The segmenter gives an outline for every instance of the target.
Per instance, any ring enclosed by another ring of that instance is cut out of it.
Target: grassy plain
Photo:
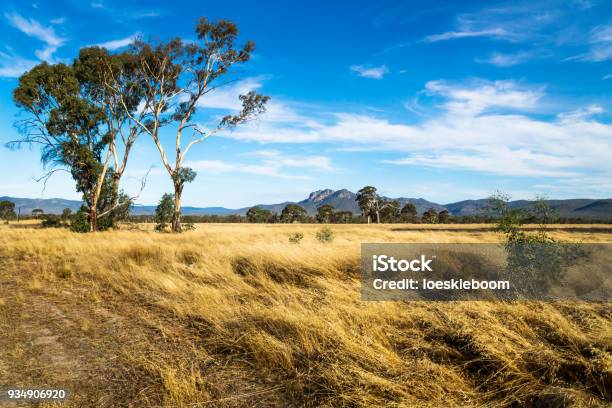
[[[359,246],[361,242],[499,242],[500,236],[479,226],[453,226],[335,225],[333,243],[319,243],[314,237],[319,225],[198,224],[197,230],[178,235],[154,233],[149,226],[92,234],[75,234],[62,229],[38,229],[32,224],[0,226],[0,385],[64,387],[72,392],[66,406],[260,407],[317,406],[344,407],[436,407],[609,406],[612,400],[612,308],[609,304],[523,302],[511,303],[473,302],[361,302],[359,291]],[[600,225],[552,231],[552,235],[563,241],[612,242],[612,233]],[[305,237],[300,244],[288,243],[288,236],[301,231]]]

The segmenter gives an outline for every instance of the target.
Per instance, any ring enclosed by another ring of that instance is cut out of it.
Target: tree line
[[[121,181],[135,146],[143,136],[151,139],[157,148],[161,162],[172,182],[174,191],[170,227],[173,232],[181,232],[181,198],[185,185],[195,180],[196,172],[185,165],[185,158],[192,148],[220,131],[233,128],[262,114],[270,97],[251,92],[239,96],[241,111],[220,118],[206,128],[195,122],[193,117],[209,92],[229,82],[223,80],[236,65],[246,63],[255,49],[252,40],[237,46],[238,27],[228,20],[212,21],[201,18],[195,26],[196,41],[176,38],[166,41],[136,39],[124,52],[113,53],[102,47],[83,47],[71,64],[55,64],[41,63],[22,75],[13,93],[13,100],[24,117],[16,122],[20,137],[7,143],[7,147],[16,149],[24,145],[40,145],[41,161],[48,171],[41,180],[45,181],[57,171],[67,171],[75,181],[76,190],[82,194],[84,204],[76,216],[86,220],[89,232],[111,228],[135,199],[121,190]],[[175,137],[173,151],[166,151],[160,135],[164,128]]]

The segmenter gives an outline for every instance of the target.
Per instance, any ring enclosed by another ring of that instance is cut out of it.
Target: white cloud
[[[389,73],[389,69],[384,65],[373,67],[368,67],[361,65],[354,65],[350,66],[350,70],[357,73],[361,77],[375,79],[382,79],[385,75]]]
[[[288,155],[276,150],[260,150],[252,153],[254,155],[262,158],[264,163],[269,166],[282,167],[296,168],[317,170],[324,171],[330,171],[335,170],[331,163],[331,158],[324,156],[304,156]]]
[[[220,86],[210,90],[210,92],[203,96],[198,103],[198,107],[203,108],[224,109],[226,110],[237,111],[241,109],[241,103],[238,96],[259,89],[263,86],[264,77],[252,77]]]
[[[260,164],[255,164],[231,163],[219,160],[199,160],[195,161],[186,161],[184,165],[195,169],[193,170],[214,173],[239,173],[264,176],[270,177],[292,179],[306,179],[308,176],[291,174],[282,172],[280,167]]]
[[[251,91],[260,91],[266,78],[259,76],[245,79],[220,86],[212,90],[199,100],[198,107],[204,109],[211,109],[228,110],[233,112],[237,112],[242,108],[239,96],[247,93]],[[274,97],[266,104],[266,111],[261,117],[261,121],[270,122],[275,122],[294,123],[299,122],[304,126],[309,126],[313,127],[317,125],[311,118],[297,113],[295,109],[282,101],[280,98]]]
[[[504,29],[500,28],[493,28],[489,29],[476,31],[453,31],[445,32],[440,34],[430,35],[425,37],[425,41],[430,42],[435,42],[449,40],[454,39],[476,37],[489,37],[502,38],[510,36]]]
[[[456,29],[437,34],[429,35],[423,39],[427,42],[434,42],[465,38],[483,37],[513,42],[524,41],[537,36],[542,28],[556,21],[559,10],[547,4],[530,4],[515,4],[507,6],[497,6],[485,8],[472,13],[466,13],[458,16],[455,25]]]
[[[431,94],[442,96],[445,100],[444,106],[448,111],[458,115],[474,115],[479,114],[490,108],[506,108],[522,110],[526,110],[534,107],[542,95],[542,89],[530,89],[522,88],[514,81],[477,82],[468,85],[462,84],[457,85],[449,83],[445,81],[430,81],[425,85],[426,90]]]
[[[522,52],[511,54],[507,54],[495,52],[485,59],[477,59],[477,62],[488,63],[500,67],[507,67],[517,65],[526,61],[533,56],[531,53],[526,52]]]
[[[563,122],[568,122],[580,120],[585,120],[590,118],[593,116],[600,114],[604,112],[604,110],[602,106],[595,104],[593,104],[588,106],[569,112],[562,113],[556,116]]]
[[[600,62],[610,60],[612,60],[612,24],[609,24],[596,27],[591,30],[589,41],[590,49],[585,53],[567,58],[566,60],[573,60],[593,62]]]
[[[324,156],[314,155],[296,155],[288,154],[275,150],[258,150],[244,155],[258,158],[260,162],[254,163],[242,163],[233,161],[231,162],[220,160],[200,160],[186,161],[184,165],[192,168],[197,171],[201,171],[213,173],[237,173],[258,175],[277,178],[292,179],[309,179],[310,175],[297,173],[293,170],[308,171],[329,171],[334,170],[330,158]]]
[[[136,33],[132,35],[121,39],[113,40],[101,43],[95,44],[94,46],[105,48],[111,51],[113,51],[127,46],[134,42],[134,41],[141,33]]]
[[[581,177],[591,174],[604,174],[612,177],[612,163],[609,159],[612,155],[612,125],[596,121],[593,116],[603,112],[599,105],[591,105],[571,112],[561,113],[552,121],[530,116],[530,112],[538,110],[543,91],[542,87],[528,87],[512,81],[495,81],[474,80],[463,84],[444,81],[432,81],[426,85],[425,93],[442,100],[440,114],[411,125],[394,122],[374,116],[343,113],[328,114],[332,120],[311,118],[312,126],[297,122],[295,124],[265,121],[250,123],[222,136],[239,140],[263,143],[325,143],[337,145],[340,150],[369,150],[390,152],[397,157],[389,156],[385,163],[468,170],[482,173],[519,176],[570,177]]]
[[[605,80],[610,79],[612,78],[612,73],[606,75],[601,79]]]
[[[27,71],[34,67],[37,63],[37,61],[22,58],[12,53],[6,53],[0,51],[0,77],[16,78],[20,76],[22,73]]]
[[[37,21],[33,19],[27,19],[16,13],[5,13],[5,17],[9,22],[13,26],[28,36],[38,39],[46,44],[46,47],[40,50],[35,51],[36,56],[43,61],[52,62],[53,58],[53,54],[60,46],[64,44],[65,39],[56,34],[53,27],[45,27]]]

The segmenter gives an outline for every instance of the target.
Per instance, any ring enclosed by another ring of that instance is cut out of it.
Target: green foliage
[[[296,204],[289,204],[281,211],[281,222],[285,223],[289,223],[302,222],[305,218],[307,214],[306,210],[302,207]]]
[[[156,223],[155,230],[161,232],[165,231],[168,224],[171,220],[173,216],[174,210],[174,195],[165,192],[162,196],[155,211],[155,221]]]
[[[395,200],[379,200],[378,204],[379,211],[380,221],[387,223],[392,223],[398,221],[400,217],[400,205],[399,201]]]
[[[317,212],[316,217],[317,222],[326,224],[332,222],[334,214],[334,207],[330,205],[326,204],[317,208]]]
[[[448,223],[451,221],[451,217],[449,211],[447,210],[442,210],[438,215],[438,222],[441,223]]]
[[[376,188],[372,186],[365,186],[357,192],[356,201],[359,207],[362,211],[363,216],[368,218],[368,223],[375,212],[376,204],[378,200],[378,196]]]
[[[509,196],[499,192],[489,198],[488,209],[498,217],[497,230],[505,235],[505,241],[504,245],[507,253],[507,267],[509,272],[517,282],[521,282],[521,291],[525,294],[533,296],[547,292],[551,285],[564,277],[567,265],[568,266],[584,255],[579,246],[564,245],[559,243],[548,234],[547,225],[553,219],[553,213],[543,198],[538,197],[533,207],[529,210],[509,208]],[[539,224],[539,228],[534,232],[524,231],[524,224],[527,219],[535,219]]]
[[[270,222],[272,218],[272,214],[269,210],[263,209],[257,206],[256,206],[249,209],[246,214],[247,219],[251,223],[265,223]]]
[[[438,222],[438,213],[433,208],[429,208],[428,210],[423,213],[422,218],[423,223],[428,223],[433,224],[437,222]]]
[[[33,209],[31,213],[32,213],[33,216],[38,217],[44,214],[44,210],[43,209],[35,208],[37,209]]]
[[[417,218],[417,210],[416,206],[412,203],[408,202],[402,208],[400,212],[400,217],[401,221],[406,222],[412,223],[416,222]]]
[[[62,210],[61,218],[63,222],[68,222],[70,219],[72,214],[72,210],[68,208],[64,208],[63,212]]]
[[[15,208],[15,203],[8,201],[0,201],[0,219],[3,219],[8,224],[9,220],[13,219],[16,217]]]
[[[66,225],[60,216],[53,214],[46,214],[41,224],[42,228],[61,228],[66,226]]]
[[[315,234],[316,239],[320,242],[324,243],[328,243],[332,242],[334,238],[334,234],[331,228],[328,227],[324,227]]]
[[[196,226],[192,223],[183,223],[182,225],[183,231],[192,231],[196,229]]]
[[[288,240],[291,243],[299,244],[300,242],[304,237],[303,233],[299,232],[297,232],[290,235]]]
[[[349,211],[338,211],[333,214],[333,222],[336,223],[348,223],[352,222],[353,217],[353,213]]]
[[[70,226],[71,231],[76,232],[83,233],[90,232],[89,212],[86,206],[81,206],[75,215]]]

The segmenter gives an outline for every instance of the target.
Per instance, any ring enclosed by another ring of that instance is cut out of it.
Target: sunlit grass
[[[552,403],[581,406],[604,406],[609,399],[612,370],[610,309],[608,304],[451,302],[364,302],[360,300],[359,254],[360,242],[498,242],[501,238],[493,232],[403,231],[399,225],[333,225],[334,239],[332,243],[319,243],[315,236],[321,225],[271,225],[207,224],[180,235],[156,233],[141,225],[139,230],[125,230],[91,234],[74,234],[65,230],[0,227],[0,252],[4,261],[3,275],[13,274],[26,296],[46,296],[67,310],[103,309],[108,314],[128,320],[135,330],[129,345],[117,341],[108,352],[119,356],[107,364],[120,366],[130,373],[135,390],[124,398],[123,404],[177,406],[208,402],[214,406],[459,406],[521,406]],[[611,234],[554,231],[553,235],[562,240],[610,242]],[[116,333],[99,332],[96,322],[85,316],[76,326],[84,335],[114,338]],[[301,231],[305,238],[298,244],[290,243],[288,237]]]

